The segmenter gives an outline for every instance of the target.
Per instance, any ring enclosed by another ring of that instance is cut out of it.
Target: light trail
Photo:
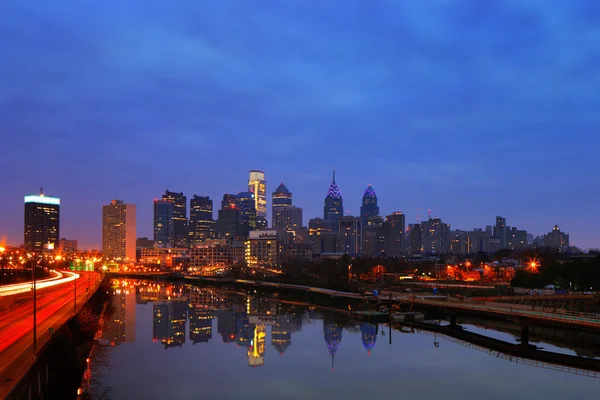
[[[50,287],[62,284],[73,281],[79,278],[79,274],[74,273],[65,271],[62,273],[57,271],[50,271],[57,274],[55,277],[47,279],[36,281],[36,290]],[[28,292],[32,290],[32,281],[24,283],[9,285],[0,287],[0,296],[9,296],[17,294],[22,293]],[[69,275],[63,278],[63,274]]]

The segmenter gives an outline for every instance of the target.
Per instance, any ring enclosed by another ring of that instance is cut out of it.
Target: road
[[[20,293],[13,296],[6,296],[2,298],[3,302],[12,301],[6,311],[0,313],[0,398],[5,398],[15,385],[25,374],[34,363],[33,334],[33,300],[31,292],[27,293]],[[80,275],[76,280],[57,285],[44,288],[37,291],[36,317],[37,337],[37,352],[50,340],[49,328],[58,329],[74,315],[74,291],[77,291],[76,309],[79,310],[99,285],[99,277],[97,273],[91,272],[76,272]],[[65,276],[74,275],[70,272],[62,271]]]

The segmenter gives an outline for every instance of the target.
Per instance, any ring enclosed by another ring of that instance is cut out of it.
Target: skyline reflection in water
[[[525,398],[591,398],[596,395],[600,380],[510,362],[430,335],[393,332],[390,346],[388,326],[355,321],[342,314],[248,295],[227,293],[217,289],[146,282],[120,281],[113,291],[113,312],[102,333],[102,338],[114,345],[108,349],[109,366],[99,366],[101,386],[111,387],[110,399],[194,399],[347,398],[351,399],[375,396],[418,398],[459,398],[484,397],[488,399]]]

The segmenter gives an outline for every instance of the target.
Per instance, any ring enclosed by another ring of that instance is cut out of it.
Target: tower
[[[338,187],[335,181],[335,169],[333,169],[333,178],[332,182],[329,187],[325,200],[324,211],[324,219],[331,221],[332,228],[335,233],[339,233],[339,219],[343,214],[343,201],[342,196]]]
[[[154,243],[160,247],[172,247],[174,235],[173,222],[173,217],[174,207],[172,202],[154,199]]]
[[[236,200],[236,206],[240,213],[241,217],[242,235],[244,236],[248,236],[250,231],[256,229],[257,212],[255,208],[255,195],[250,192],[242,192],[238,194]]]
[[[28,195],[24,197],[24,242],[26,250],[40,252],[44,250],[51,250],[58,247],[59,243],[59,229],[60,199],[57,197],[45,196],[41,188],[39,195]]]
[[[267,205],[267,201],[265,173],[259,170],[251,170],[249,174],[248,189],[249,192],[254,194],[255,208],[257,217],[261,217],[266,219],[267,211],[266,207]]]
[[[215,222],[213,219],[213,201],[207,196],[198,196],[195,194],[190,200],[189,238],[189,243],[190,247],[195,242],[199,242],[216,237]]]
[[[378,200],[375,191],[371,185],[369,184],[366,190],[364,191],[362,199],[362,205],[360,211],[362,223],[363,227],[370,225],[378,224],[382,222],[379,213]]]
[[[136,260],[136,206],[131,204],[124,204],[122,200],[112,200],[111,203],[102,207],[102,252],[105,257]]]
[[[187,206],[187,197],[182,192],[178,193],[166,190],[162,197],[162,200],[173,204],[173,237],[172,244],[174,247],[183,248],[187,247],[188,231]]]

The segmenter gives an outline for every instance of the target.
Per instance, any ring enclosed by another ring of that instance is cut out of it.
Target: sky
[[[114,198],[137,205],[138,235],[152,237],[152,201],[167,190],[211,196],[218,210],[223,194],[246,191],[249,169],[265,170],[269,196],[282,181],[294,195],[294,204],[304,209],[304,222],[323,214],[323,203],[334,166],[347,213],[357,216],[363,191],[371,183],[377,192],[382,215],[402,210],[413,224],[419,208],[423,220],[430,213],[459,230],[493,225],[496,215],[507,217],[507,224],[537,234],[548,233],[555,224],[571,235],[571,243],[583,248],[600,247],[599,185],[597,155],[600,138],[600,3],[596,1],[512,0],[435,0],[425,1],[361,0],[329,1],[306,0],[212,1],[183,0],[31,1],[3,0],[0,4],[0,241],[15,245],[23,243],[23,196],[40,190],[61,198],[61,238],[78,239],[81,248],[101,248],[101,206]]]

